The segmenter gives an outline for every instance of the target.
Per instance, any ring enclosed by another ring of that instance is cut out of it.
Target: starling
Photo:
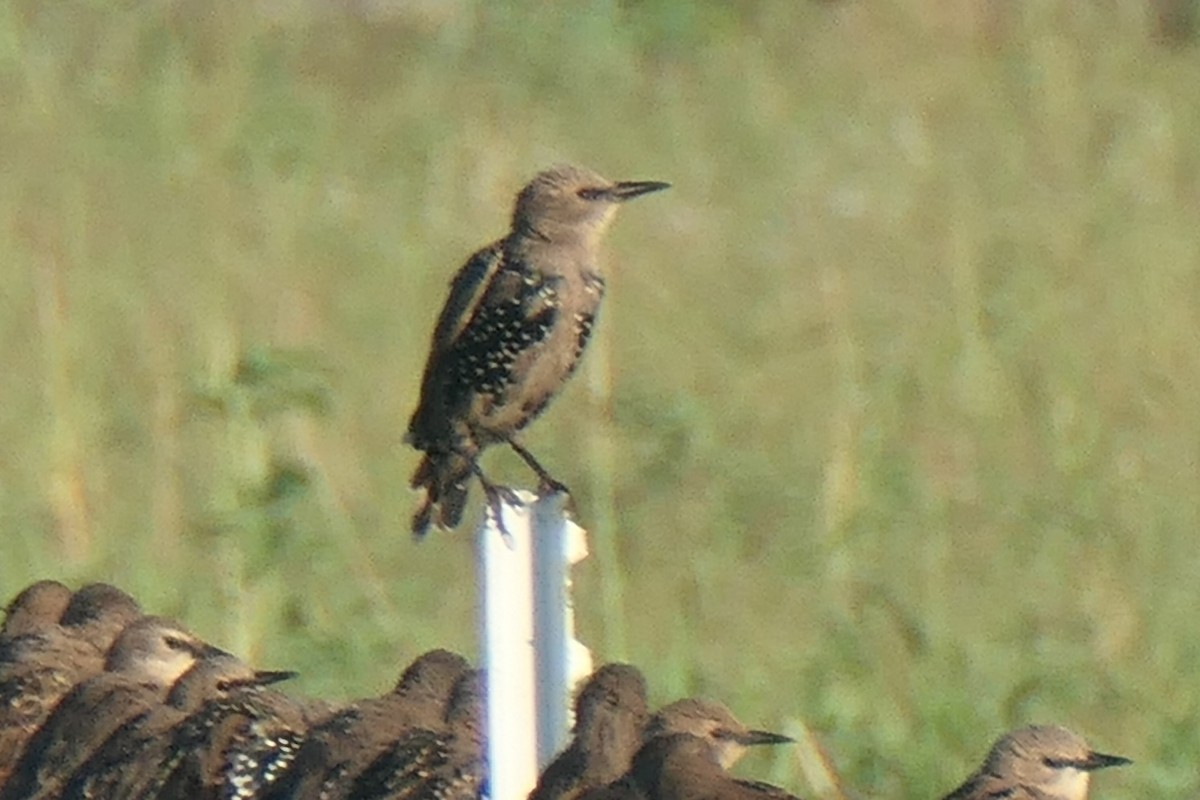
[[[946,796],[943,800],[992,800],[999,797],[1008,800],[1087,800],[1090,772],[1103,768],[1131,764],[1128,758],[1094,752],[1080,736],[1065,728],[1057,726],[1032,726],[1010,732],[995,742],[980,769],[955,790]]]
[[[463,674],[456,683],[449,699],[444,724],[434,727],[412,729],[382,751],[354,781],[347,797],[357,800],[476,800],[487,782],[485,714],[484,707],[484,677],[482,671],[472,670]]]
[[[676,733],[652,738],[636,754],[627,777],[603,794],[597,793],[594,798],[604,797],[608,800],[637,800],[644,797],[650,800],[797,800],[782,788],[755,781],[741,780],[731,777],[720,762],[720,755],[711,740],[684,733]]]
[[[60,624],[79,638],[90,643],[101,653],[106,653],[123,629],[143,615],[138,603],[128,594],[116,587],[103,583],[94,583],[82,587],[74,593],[60,620]]]
[[[155,775],[141,796],[166,800],[181,798],[234,800],[238,798],[260,797],[274,784],[296,755],[315,714],[329,711],[323,704],[309,705],[255,682],[205,699],[202,705],[177,725],[171,735],[167,757],[157,765]]]
[[[453,278],[447,300],[436,325],[422,381],[419,404],[410,421],[406,440],[425,453],[410,482],[424,494],[411,526],[418,539],[434,524],[443,529],[455,528],[462,519],[470,476],[478,477],[498,522],[500,501],[512,493],[488,481],[477,462],[480,452],[489,445],[507,442],[538,476],[541,491],[566,491],[514,437],[543,410],[572,373],[589,339],[606,286],[600,272],[599,243],[622,202],[669,186],[655,181],[612,182],[587,169],[564,164],[540,173],[517,195],[510,234],[475,253]]]
[[[646,682],[638,668],[624,664],[607,664],[592,674],[576,697],[573,741],[543,770],[537,785],[529,796],[529,800],[574,800],[588,790],[604,786],[620,778],[629,768],[633,757],[641,744],[643,729],[647,722]]]
[[[294,672],[255,671],[235,656],[221,653],[198,660],[176,680],[166,697],[165,703],[129,719],[91,753],[66,782],[61,798],[65,800],[84,800],[103,797],[107,800],[135,800],[150,796],[150,786],[172,753],[172,731],[205,704],[225,701],[239,693],[294,677]]]
[[[726,706],[718,702],[694,698],[678,700],[664,707],[654,714],[645,728],[643,739],[646,743],[657,737],[679,733],[687,733],[709,741],[718,764],[724,769],[730,769],[741,757],[748,746],[790,743],[792,739],[783,735],[762,730],[749,729],[735,718]]]
[[[79,683],[98,675],[104,668],[106,654],[114,639],[128,623],[142,614],[136,602],[123,592],[105,584],[93,584],[74,593],[57,624],[43,624],[38,630],[0,640],[0,785],[4,784],[28,739],[43,723],[61,699]]]
[[[60,582],[49,580],[42,580],[31,585],[19,593],[6,607],[3,626],[0,630],[0,641],[24,634],[32,633],[57,625],[71,598],[71,590]]]
[[[107,655],[103,672],[75,686],[54,708],[51,714],[29,739],[7,782],[0,792],[0,800],[56,797],[64,782],[84,760],[125,722],[161,703],[169,687],[199,658],[220,653],[171,621],[157,617],[142,617],[122,631]]]
[[[682,771],[685,785],[696,774],[741,798],[763,800],[773,797],[786,800],[792,796],[776,787],[751,781],[734,779],[725,773],[744,753],[748,746],[791,742],[790,738],[779,734],[747,728],[722,703],[695,698],[680,700],[663,707],[653,715],[643,730],[642,744],[627,772],[619,779],[601,788],[589,790],[582,795],[583,800],[658,800],[661,788],[657,777],[665,768],[674,773]],[[708,795],[684,793],[670,796],[697,800]],[[674,744],[662,744],[666,740],[673,740]]]
[[[224,729],[228,733],[219,739],[214,751],[224,753],[220,780],[222,800],[261,797],[286,773],[306,739],[308,730],[319,720],[328,717],[334,710],[329,704],[319,701],[300,701],[278,692],[260,691],[243,697],[232,715],[226,715]],[[181,795],[167,792],[159,796],[164,800]]]
[[[409,731],[418,728],[439,730],[444,720],[451,694],[457,682],[469,669],[469,664],[459,655],[443,650],[435,650],[423,654],[407,667],[393,690],[385,696],[358,700],[312,728],[288,769],[262,797],[267,798],[283,798],[332,800],[344,797],[356,778],[382,752]]]

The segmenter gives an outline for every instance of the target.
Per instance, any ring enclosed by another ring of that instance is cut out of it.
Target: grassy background
[[[415,546],[406,535],[414,454],[400,442],[446,279],[471,250],[505,230],[512,193],[535,171],[559,160],[581,161],[615,178],[672,180],[676,188],[626,208],[609,241],[610,295],[586,367],[527,440],[575,491],[595,554],[578,569],[580,628],[599,659],[628,658],[647,671],[656,700],[705,692],[762,727],[799,719],[816,730],[849,787],[864,797],[936,797],[955,786],[1003,729],[1030,721],[1061,721],[1138,764],[1098,779],[1100,796],[1183,798],[1200,789],[1199,503],[1200,455],[1200,54],[1166,0],[978,2],[612,2],[561,6],[464,0],[392,3],[9,2],[0,18],[0,595],[39,577],[110,580],[258,664],[302,670],[302,690],[337,698],[385,690],[412,655],[438,644],[475,653],[473,556],[466,530]],[[744,771],[809,791],[785,752]],[[506,453],[487,461],[506,480],[527,476]]]

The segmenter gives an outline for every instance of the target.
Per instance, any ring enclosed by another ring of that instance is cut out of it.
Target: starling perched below
[[[741,780],[731,777],[720,762],[719,754],[710,740],[684,733],[676,733],[651,739],[636,754],[626,779],[614,785],[604,794],[598,793],[593,797],[608,800],[764,800],[797,800],[782,788],[755,781]]]
[[[60,797],[64,800],[86,800],[91,797],[109,800],[136,800],[151,796],[153,782],[172,753],[172,730],[206,704],[225,702],[239,693],[295,677],[293,672],[256,671],[234,656],[220,653],[197,661],[175,681],[162,705],[155,706],[128,720],[94,750],[66,782]],[[200,797],[199,793],[175,796]]]
[[[72,596],[71,590],[60,582],[51,580],[42,580],[31,585],[19,593],[6,607],[3,626],[0,630],[0,641],[28,633],[32,633],[57,625]]]
[[[729,769],[741,758],[747,747],[758,745],[774,745],[792,742],[792,738],[769,731],[750,729],[736,719],[726,706],[718,702],[695,698],[688,698],[671,703],[657,711],[646,725],[642,740],[648,742],[657,737],[680,733],[687,733],[708,740],[717,761],[723,769]]]
[[[199,658],[220,653],[171,621],[149,616],[141,618],[124,629],[107,654],[103,672],[75,686],[54,708],[52,713],[29,739],[7,782],[0,791],[0,800],[21,800],[56,797],[63,783],[85,759],[125,722],[161,703],[171,685]]]
[[[382,751],[355,780],[347,796],[353,800],[476,800],[487,782],[484,697],[484,677],[482,671],[472,670],[463,674],[456,683],[449,699],[444,723],[433,727],[412,729]]]
[[[444,529],[456,527],[463,515],[471,475],[478,477],[498,522],[500,500],[510,494],[486,479],[477,461],[483,447],[506,442],[536,472],[542,491],[566,491],[514,437],[543,410],[572,373],[589,338],[606,287],[600,271],[599,243],[621,202],[669,187],[667,183],[648,181],[612,182],[585,168],[563,164],[538,174],[517,196],[510,234],[473,254],[451,281],[450,293],[436,325],[422,383],[419,404],[410,421],[406,440],[424,453],[410,484],[424,493],[412,525],[414,535],[420,539],[433,523]]]
[[[459,679],[469,671],[469,664],[459,655],[443,650],[433,650],[422,655],[406,668],[393,690],[388,695],[358,700],[312,727],[287,771],[263,796],[264,800],[281,798],[333,800],[346,797],[355,779],[382,752],[409,731],[419,728],[437,730],[442,726],[452,692]]]
[[[222,800],[238,800],[242,798],[259,798],[285,775],[291,764],[298,755],[310,728],[319,721],[328,718],[336,709],[324,701],[298,700],[281,692],[266,690],[240,694],[233,709],[224,715],[220,733],[210,748],[215,753],[223,753],[220,783]],[[167,784],[165,793],[158,795],[164,799],[181,796]]]
[[[992,800],[999,797],[1008,800],[1087,800],[1090,772],[1103,768],[1131,764],[1128,758],[1094,752],[1080,736],[1065,728],[1057,726],[1032,726],[1010,732],[995,742],[981,767],[958,788],[946,796],[943,800]]]
[[[685,786],[696,780],[709,787],[718,786],[719,792],[710,795],[691,786],[682,795],[671,791],[664,795],[683,800],[724,797],[721,792],[729,791],[731,800],[767,800],[772,797],[787,800],[792,796],[774,786],[731,778],[726,772],[744,753],[747,746],[785,743],[793,740],[780,734],[746,728],[722,703],[690,697],[665,706],[654,714],[644,728],[641,746],[624,775],[606,786],[587,790],[581,800],[659,800],[665,781],[677,786],[681,780]],[[680,775],[674,778],[664,777],[663,770]]]
[[[43,723],[62,698],[78,684],[99,674],[103,669],[107,652],[117,636],[129,622],[141,616],[140,608],[128,594],[105,584],[93,584],[74,593],[57,623],[42,623],[33,631],[0,640],[0,787],[16,763],[28,739]],[[29,599],[30,604],[41,605],[37,597],[44,592],[39,588]]]
[[[292,673],[256,673],[252,680],[203,696],[199,705],[185,700],[192,709],[170,734],[165,757],[153,766],[153,775],[139,796],[145,798],[211,800],[229,800],[261,796],[285,770],[295,756],[307,730],[314,720],[310,713],[328,713],[326,705],[299,701],[265,686]],[[168,697],[168,703],[179,703],[178,693],[184,686],[178,682]]]
[[[90,643],[102,654],[106,653],[124,628],[142,616],[142,610],[137,602],[127,593],[112,585],[103,583],[94,583],[82,587],[74,593],[60,620],[60,624],[80,638]]]
[[[576,698],[573,741],[543,771],[536,786],[529,796],[529,800],[574,800],[588,790],[607,785],[621,777],[627,770],[642,741],[642,733],[648,717],[645,679],[637,668],[624,664],[607,664],[591,674]]]

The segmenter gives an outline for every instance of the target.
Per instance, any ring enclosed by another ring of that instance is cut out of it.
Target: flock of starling
[[[388,694],[339,704],[291,696],[274,687],[295,673],[256,670],[234,656],[201,640],[176,621],[143,613],[131,596],[108,584],[91,584],[74,592],[56,581],[39,581],[19,593],[8,606],[0,638],[0,800],[136,800],[477,800],[487,795],[484,675],[456,653],[435,649],[413,660]],[[576,695],[573,740],[544,770],[527,800],[795,800],[785,789],[735,777],[728,772],[748,747],[791,742],[785,735],[745,727],[719,702],[695,698],[677,700],[650,714],[645,677],[630,664],[607,664],[591,675]],[[1044,726],[1018,730],[997,741],[980,769],[943,800],[1085,800],[1090,772],[1129,761],[1095,752],[1078,736],[1063,728]]]
[[[621,202],[670,187],[659,181],[610,181],[585,168],[565,164],[540,173],[518,193],[509,234],[472,255],[451,281],[450,292],[435,327],[417,408],[410,420],[407,441],[424,454],[410,483],[423,494],[411,527],[418,540],[434,525],[450,529],[461,523],[470,479],[477,477],[486,496],[488,510],[503,534],[502,502],[519,502],[512,491],[489,480],[478,462],[482,450],[492,444],[508,444],[539,477],[539,493],[568,491],[515,438],[538,415],[574,372],[594,326],[606,286],[600,270],[599,245]],[[725,773],[750,734],[732,726],[729,739],[682,728],[657,716],[637,733],[637,680],[600,671],[580,694],[575,743],[550,766],[530,800],[557,798],[714,798],[789,797],[783,790],[734,779]],[[980,771],[946,799],[1084,800],[1091,770],[1126,763],[1126,759],[1094,753],[1078,736],[1062,728],[1041,726],[1018,730],[998,741]],[[607,709],[624,708],[623,715],[607,716],[586,702],[597,693],[609,697]],[[773,734],[762,741],[785,741]]]
[[[488,796],[484,677],[458,654],[436,649],[415,659],[388,694],[339,704],[290,696],[275,686],[295,673],[257,670],[166,618],[144,614],[131,596],[105,583],[71,590],[59,582],[42,580],[19,593],[9,604],[0,634],[0,800],[115,799],[471,800]],[[419,539],[432,526],[454,528],[463,518],[469,481],[477,478],[502,532],[501,503],[516,502],[515,492],[488,479],[477,461],[484,447],[507,443],[537,474],[540,493],[568,491],[515,438],[569,379],[588,341],[605,291],[598,258],[599,242],[621,202],[669,187],[657,181],[611,182],[580,166],[559,166],[538,175],[518,194],[510,234],[474,254],[457,274],[438,322],[406,440],[424,454],[411,483],[423,494],[411,528]],[[573,740],[545,769],[527,800],[794,800],[786,790],[728,772],[749,746],[790,743],[784,735],[744,727],[721,703],[694,698],[675,701],[650,714],[645,679],[634,666],[609,663],[588,678],[576,695]],[[979,770],[943,800],[1086,800],[1090,772],[1129,761],[1093,751],[1078,735],[1058,726],[1035,726],[1011,732],[996,742]]]

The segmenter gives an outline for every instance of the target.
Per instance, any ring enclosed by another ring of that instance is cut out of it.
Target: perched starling
[[[78,684],[99,674],[104,668],[106,654],[114,639],[129,622],[142,614],[137,605],[126,593],[105,584],[93,584],[78,591],[72,596],[57,624],[41,624],[37,630],[0,640],[0,787],[15,765],[28,739],[43,723],[62,698]]]
[[[620,778],[629,768],[633,757],[641,744],[643,729],[647,722],[646,683],[638,668],[624,664],[607,664],[592,674],[576,697],[573,741],[543,770],[537,785],[529,796],[529,800],[574,800],[588,790],[604,786]]]
[[[476,800],[487,782],[483,672],[474,670],[461,675],[451,694],[443,725],[410,730],[382,751],[358,776],[346,796],[354,800]]]
[[[636,754],[627,777],[607,790],[589,796],[592,800],[603,797],[607,800],[760,800],[796,800],[782,788],[759,782],[741,780],[731,777],[720,762],[720,757],[711,740],[684,733],[677,733],[652,738]]]
[[[730,791],[739,798],[765,800],[770,797],[785,799],[792,797],[782,789],[757,782],[733,779],[725,773],[741,758],[748,746],[785,743],[793,740],[780,734],[748,728],[736,719],[725,705],[718,702],[695,698],[680,700],[663,707],[653,715],[643,729],[642,745],[625,775],[604,787],[583,793],[583,800],[658,800],[661,789],[655,776],[669,765],[671,771],[682,771],[685,784],[696,774]],[[698,800],[709,795],[685,793],[670,796]],[[663,745],[663,740],[673,740],[675,744]]]
[[[330,711],[325,705],[295,700],[260,684],[239,687],[208,699],[177,725],[170,738],[167,758],[160,763],[153,781],[146,788],[143,797],[170,800],[178,798],[234,800],[262,796],[290,764],[316,714]]]
[[[279,692],[261,691],[242,697],[234,714],[226,716],[223,728],[226,734],[218,740],[214,751],[225,753],[220,783],[222,787],[221,800],[262,797],[287,771],[299,752],[311,727],[334,712],[333,706],[320,701],[300,701]],[[169,792],[159,795],[164,799],[180,796]]]
[[[71,590],[60,582],[49,580],[42,580],[31,585],[19,593],[6,607],[3,627],[0,630],[0,641],[24,634],[33,633],[56,625],[69,604],[72,594]]]
[[[90,643],[102,654],[107,652],[124,628],[142,616],[142,609],[132,597],[118,588],[104,583],[94,583],[82,587],[74,593],[60,620],[60,624],[79,638]]]
[[[478,476],[498,521],[500,499],[511,494],[487,480],[477,462],[483,447],[506,442],[537,473],[542,491],[566,491],[514,437],[543,410],[573,371],[588,340],[606,287],[600,271],[599,243],[621,202],[668,187],[667,183],[647,181],[612,182],[583,167],[563,165],[538,174],[517,196],[510,234],[474,254],[453,278],[448,298],[435,327],[417,409],[410,420],[407,440],[424,455],[410,483],[424,494],[411,526],[418,539],[435,523],[444,530],[458,525],[464,510],[470,476]]]
[[[657,737],[678,733],[686,733],[708,740],[722,769],[729,769],[741,758],[747,747],[758,745],[773,745],[793,742],[790,737],[762,730],[750,729],[736,719],[726,706],[718,702],[696,698],[680,700],[663,707],[653,715],[644,730],[643,741],[648,742]]]
[[[1032,726],[1010,732],[995,742],[981,767],[958,788],[946,796],[943,800],[991,800],[1001,798],[1008,800],[1086,800],[1090,776],[1091,771],[1132,763],[1127,758],[1094,752],[1080,736],[1065,728],[1057,726]]]
[[[199,659],[175,681],[162,705],[148,707],[146,711],[129,719],[93,751],[66,782],[60,797],[64,800],[87,800],[92,797],[110,800],[137,800],[151,796],[153,782],[172,753],[172,731],[196,711],[207,704],[226,701],[240,693],[293,677],[296,673],[256,671],[234,656],[222,653]],[[181,795],[176,796],[200,797],[196,794]]]
[[[84,760],[125,722],[161,703],[169,688],[198,658],[220,653],[171,621],[156,617],[143,617],[124,629],[112,646],[105,661],[105,671],[75,686],[54,708],[52,713],[29,739],[7,782],[0,792],[0,800],[56,797],[63,783]]]
[[[407,667],[393,690],[387,695],[356,701],[310,729],[308,735],[286,773],[263,794],[264,799],[283,798],[332,800],[345,797],[356,778],[378,755],[408,732],[418,728],[438,730],[443,724],[451,694],[457,682],[469,669],[469,664],[461,656],[444,650],[435,650],[424,654]]]

